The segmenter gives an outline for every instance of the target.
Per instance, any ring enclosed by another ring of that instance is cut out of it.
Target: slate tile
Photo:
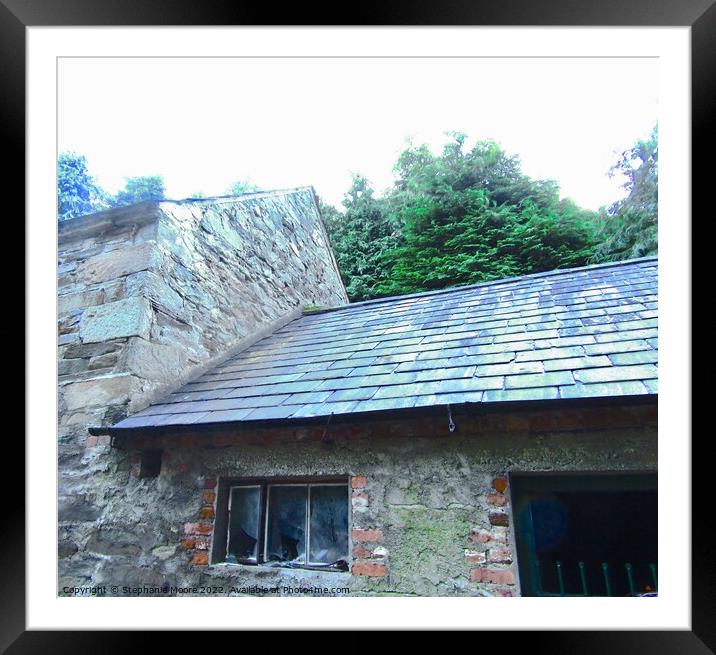
[[[266,407],[254,409],[244,416],[242,420],[264,420],[288,418],[299,409],[299,405],[282,405],[277,407]]]
[[[626,340],[598,343],[590,345],[586,345],[584,348],[586,354],[591,355],[609,354],[648,350],[650,345],[645,341],[640,339],[631,341]]]
[[[552,359],[544,362],[544,371],[573,370],[585,368],[603,367],[612,365],[609,358],[605,356],[585,356],[579,357],[560,359]]]
[[[148,427],[156,425],[161,419],[171,415],[158,413],[153,413],[148,415],[134,415],[126,418],[114,425],[115,428],[129,428]]]
[[[188,413],[172,414],[161,416],[163,417],[154,424],[157,426],[180,425],[191,425],[202,421],[204,417],[208,416],[211,412],[203,412]]]
[[[391,364],[376,365],[365,367],[359,367],[354,369],[350,372],[349,377],[360,376],[366,376],[392,373],[397,368],[398,364],[394,363],[389,363]]]
[[[648,393],[646,386],[641,382],[638,381],[614,382],[587,384],[577,384],[559,388],[560,398],[567,398],[598,397],[603,397],[627,395],[640,395]]]
[[[643,330],[632,330],[621,332],[617,332],[608,334],[598,335],[596,337],[597,342],[608,342],[641,339],[655,338],[659,335],[656,329],[645,329]]]
[[[289,398],[282,404],[289,404],[293,405],[321,403],[327,400],[332,393],[333,392],[323,391],[321,392],[295,393],[291,394]]]
[[[505,388],[545,387],[572,384],[574,381],[572,374],[566,371],[553,372],[538,374],[510,375],[505,377]]]
[[[517,362],[538,360],[543,361],[560,358],[564,358],[575,357],[583,355],[585,351],[583,346],[569,346],[571,347],[551,348],[544,348],[537,350],[518,352],[515,358]]]
[[[466,367],[460,367],[442,368],[436,369],[434,368],[416,372],[415,381],[421,382],[444,379],[445,380],[450,379],[471,378],[475,373],[476,366],[470,366]]]
[[[242,420],[249,412],[251,410],[245,409],[237,409],[233,410],[228,410],[208,412],[195,421],[196,424],[205,423],[214,423],[238,421]]]
[[[614,366],[607,368],[599,368],[575,371],[574,374],[575,379],[581,382],[586,383],[607,382],[625,380],[638,380],[654,378],[658,378],[657,369],[654,365],[645,364],[647,365]]]
[[[374,356],[368,357],[356,357],[345,360],[340,360],[331,364],[327,367],[323,367],[322,371],[329,370],[338,370],[348,368],[352,369],[358,367],[369,366],[374,363],[383,363],[376,360],[382,359]],[[304,380],[304,377],[300,378]]]
[[[615,365],[631,365],[657,363],[658,361],[658,350],[637,351],[624,353],[617,353],[609,355],[608,359]]]
[[[476,376],[496,376],[512,374],[531,373],[542,373],[544,369],[543,365],[541,361],[524,361],[522,362],[515,362],[500,364],[478,366],[475,372]]]
[[[432,383],[438,385],[434,393],[445,393],[468,392],[490,389],[502,388],[505,379],[501,376],[474,378],[467,379],[442,380],[437,383]]]
[[[327,400],[330,402],[360,400],[369,400],[381,387],[374,386],[372,387],[361,387],[349,389],[344,389],[333,392]]]
[[[362,412],[386,410],[401,409],[414,407],[415,403],[415,397],[403,398],[388,398],[384,399],[359,401],[352,410],[354,412]]]
[[[530,332],[525,332],[521,334],[500,335],[495,337],[494,342],[496,344],[510,342],[516,342],[526,340],[534,340],[549,339],[560,336],[555,328],[551,330],[542,330]]]
[[[291,394],[283,394],[277,395],[254,396],[250,397],[240,396],[232,398],[230,404],[227,399],[226,409],[235,409],[252,408],[268,406],[274,406],[279,405],[289,398]]]
[[[544,348],[558,348],[581,345],[592,344],[596,342],[595,336],[590,335],[582,335],[578,336],[562,337],[552,339],[547,339],[535,341],[535,348],[539,349]]]
[[[413,383],[381,387],[371,396],[370,400],[380,400],[388,398],[412,397],[426,393],[426,389],[432,389],[432,387],[426,387],[424,383]]]
[[[510,389],[498,390],[489,390],[484,393],[484,402],[515,401],[548,400],[558,398],[558,391],[556,387],[543,387],[539,388]]]

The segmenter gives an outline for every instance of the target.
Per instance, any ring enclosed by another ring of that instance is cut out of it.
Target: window
[[[348,570],[348,529],[350,498],[347,480],[306,479],[266,479],[262,480],[229,480],[220,482],[215,544],[212,560],[234,563],[317,569]]]
[[[657,478],[655,474],[628,474],[584,473],[579,475],[567,474],[512,474],[511,487],[522,596],[622,596],[653,595],[657,593]]]

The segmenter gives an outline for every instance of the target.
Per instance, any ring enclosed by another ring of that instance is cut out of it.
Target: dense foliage
[[[400,155],[394,168],[396,178],[393,188],[377,199],[367,180],[357,175],[343,202],[345,210],[342,214],[333,208],[323,208],[334,251],[350,297],[355,300],[436,289],[589,263],[595,252],[597,213],[581,209],[569,200],[560,200],[556,182],[532,180],[521,171],[519,158],[508,156],[495,142],[483,141],[466,151],[464,134],[454,133],[440,155],[433,155],[426,146],[410,146]]]
[[[633,147],[622,154],[619,160],[610,170],[611,175],[622,174],[626,179],[624,186],[628,193],[626,197],[611,205],[608,209],[601,212],[600,242],[596,250],[596,259],[600,261],[608,261],[632,258],[658,254],[658,144],[657,125],[648,139],[638,141]]]
[[[99,186],[91,175],[88,170],[86,158],[74,152],[64,152],[59,155],[58,162],[58,220],[66,220],[78,216],[102,210],[109,206],[109,197]]]
[[[256,192],[260,190],[252,181],[248,180],[238,180],[233,183],[229,186],[227,190],[227,194],[232,196],[241,195],[245,193],[251,193]]]
[[[162,176],[143,176],[126,178],[124,187],[113,196],[100,187],[88,170],[86,158],[73,152],[64,152],[59,155],[58,162],[58,220],[64,220],[114,207],[119,207],[147,200],[161,200],[165,198],[164,182]]]
[[[125,187],[121,190],[112,198],[112,207],[118,207],[144,201],[157,201],[165,199],[165,190],[163,178],[160,176],[140,176],[134,177],[126,178]]]

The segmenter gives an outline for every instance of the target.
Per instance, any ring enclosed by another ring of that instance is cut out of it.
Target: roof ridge
[[[156,202],[186,203],[185,202],[219,202],[223,203],[233,201],[237,201],[281,195],[287,195],[299,191],[316,191],[312,185],[305,185],[303,186],[258,191],[232,195],[228,195],[212,196],[200,198],[186,198],[177,200],[168,198]]]
[[[372,299],[334,307],[323,308],[319,311],[312,311],[303,315],[307,316],[336,312],[353,308],[366,306],[406,299],[426,297],[456,292],[506,283],[539,278],[555,276],[582,271],[618,267],[651,261],[658,261],[657,255],[626,260],[622,260],[578,267],[559,269],[506,278],[502,278],[478,283],[454,287]]]

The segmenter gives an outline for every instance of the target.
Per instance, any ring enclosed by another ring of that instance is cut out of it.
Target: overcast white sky
[[[262,189],[313,185],[325,201],[339,206],[353,171],[366,175],[378,191],[392,185],[392,166],[409,137],[439,152],[449,130],[466,132],[469,146],[477,139],[495,139],[508,153],[519,155],[528,176],[557,180],[564,195],[593,210],[624,195],[619,180],[610,180],[606,173],[621,152],[649,133],[657,118],[657,60],[644,58],[395,58],[283,58],[195,59],[64,58],[59,61],[58,150],[73,150],[86,156],[91,171],[103,187],[112,192],[123,186],[125,176],[163,175],[169,198],[180,199],[197,192],[221,196],[233,181],[249,178]]]

